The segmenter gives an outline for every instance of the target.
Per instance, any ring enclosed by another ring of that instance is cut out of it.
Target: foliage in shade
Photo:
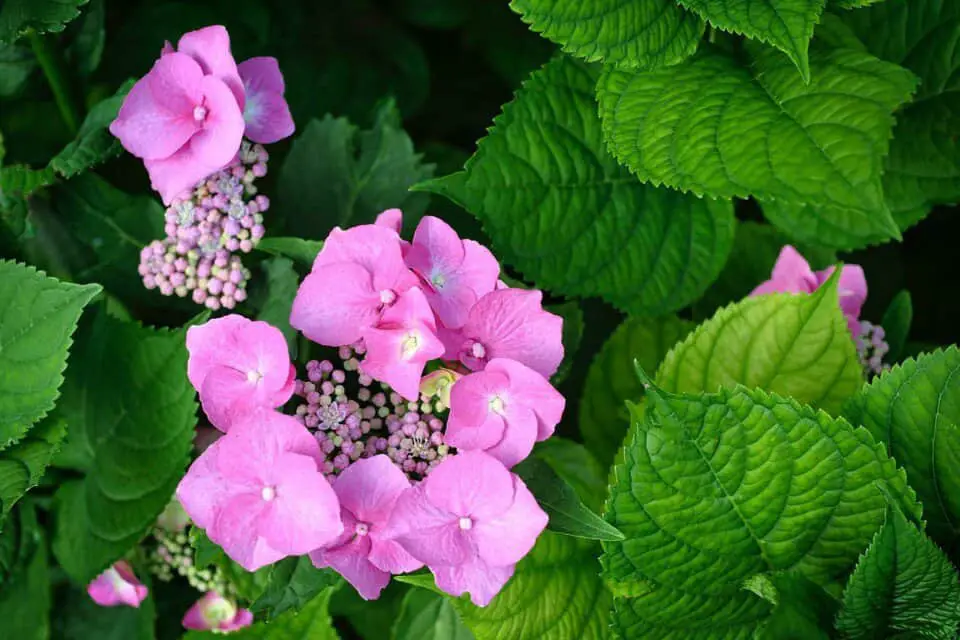
[[[15,444],[0,452],[0,527],[2,527],[6,516],[17,501],[29,490],[39,483],[47,467],[57,453],[66,434],[66,424],[53,418],[48,418],[29,431],[25,437]]]
[[[299,610],[306,606],[323,591],[341,585],[341,578],[331,569],[318,570],[307,556],[297,558],[289,557],[269,567],[265,590],[250,607],[253,612],[266,611],[269,618],[275,618],[290,610]]]
[[[889,362],[896,362],[900,359],[904,352],[913,320],[912,298],[908,290],[902,290],[894,298],[884,313],[880,324],[884,328],[887,342],[889,346],[888,358]]]
[[[333,626],[328,609],[333,588],[328,588],[312,598],[300,611],[289,611],[269,622],[258,622],[251,626],[231,633],[230,640],[288,640],[292,638],[301,638],[313,640],[338,640],[339,636]],[[208,631],[204,632],[190,631],[183,636],[183,640],[220,640],[224,637],[222,633]]]
[[[9,44],[25,33],[28,29],[32,29],[39,33],[56,32],[62,31],[67,23],[80,15],[80,7],[89,0],[7,0],[0,9],[0,44]]]
[[[296,356],[296,348],[297,332],[290,325],[289,319],[291,307],[299,285],[299,277],[293,266],[292,260],[282,257],[276,257],[263,262],[261,268],[266,280],[267,291],[256,319],[267,322],[281,331],[284,335],[291,350],[292,355]]]
[[[0,561],[0,617],[3,621],[4,635],[21,640],[44,640],[50,636],[51,590],[46,539],[38,525],[34,505],[24,503],[1,528],[17,548],[13,550],[12,562]],[[7,539],[0,539],[0,548],[4,547]]]
[[[396,640],[472,640],[474,636],[461,620],[451,600],[429,590],[423,589],[410,589],[404,597],[401,606],[400,613],[394,625],[392,637]]]
[[[110,158],[120,154],[122,147],[107,128],[116,117],[123,100],[133,85],[133,80],[123,84],[114,96],[100,102],[92,108],[79,128],[76,139],[68,145],[50,161],[49,167],[64,177],[73,177]]]
[[[323,245],[320,241],[307,240],[295,237],[275,237],[271,236],[263,239],[259,242],[256,248],[264,253],[289,258],[307,267],[312,266],[313,262]]]

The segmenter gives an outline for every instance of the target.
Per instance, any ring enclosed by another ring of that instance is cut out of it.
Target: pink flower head
[[[361,225],[345,231],[337,228],[330,233],[314,262],[311,273],[302,282],[293,303],[290,320],[291,325],[313,341],[326,346],[342,346],[355,343],[360,339],[364,330],[375,325],[384,311],[394,304],[401,294],[417,284],[417,278],[403,263],[399,236],[387,227],[375,225]]]
[[[777,292],[798,293],[812,293],[828,280],[836,267],[830,267],[824,270],[813,272],[808,263],[794,247],[786,244],[781,251],[774,266],[771,279],[758,286],[750,295],[754,296]],[[841,308],[846,318],[852,335],[858,336],[860,332],[859,316],[867,294],[867,285],[864,273],[859,265],[845,265],[842,269],[838,289]]]
[[[224,27],[214,26],[186,34],[181,39],[178,52],[165,52],[149,72],[135,84],[124,100],[117,117],[110,125],[110,130],[130,153],[143,159],[154,189],[158,191],[166,204],[197,182],[228,164],[240,148],[244,127],[242,111],[243,89],[229,47],[229,38]]]
[[[416,229],[412,245],[406,255],[407,265],[417,273],[425,284],[427,298],[442,323],[448,328],[460,328],[467,320],[469,311],[481,297],[495,289],[500,270],[499,265],[488,249],[471,240],[461,240],[457,234],[448,224],[433,216],[424,216]]]
[[[366,349],[366,357],[359,366],[363,373],[388,384],[402,396],[413,401],[418,400],[421,377],[427,362],[443,355],[445,347],[436,334],[437,329],[433,313],[422,291],[416,286],[403,293],[394,305],[385,310],[378,324],[364,330],[362,335]]]
[[[402,210],[397,208],[391,208],[380,213],[375,220],[375,224],[379,226],[383,226],[394,231],[399,235],[402,228]]]
[[[256,408],[274,408],[283,405],[293,394],[295,382],[295,369],[290,361],[285,339],[278,329],[262,321],[252,321],[240,315],[233,314],[187,329],[186,344],[189,352],[188,377],[194,388],[198,390],[203,408],[213,425],[226,432],[234,421]]]
[[[182,620],[183,627],[192,630],[229,632],[252,625],[253,615],[249,610],[237,607],[236,603],[223,597],[215,591],[211,591],[205,593],[203,597],[194,603],[186,613]]]
[[[88,594],[98,605],[106,607],[121,606],[127,606],[139,608],[140,604],[148,595],[148,589],[137,579],[127,561],[120,560],[97,577],[87,587]]]
[[[336,495],[319,470],[322,457],[318,442],[296,419],[273,411],[259,410],[234,423],[229,433],[210,446],[192,465],[178,486],[177,496],[194,523],[205,530],[210,540],[221,546],[228,555],[247,570],[252,571],[290,555],[302,555],[333,541],[344,532]]]
[[[397,500],[411,485],[405,474],[384,454],[361,459],[353,463],[336,478],[332,486],[340,501],[344,532],[331,546],[317,550],[309,555],[317,568],[332,567],[353,585],[365,600],[377,599],[389,580],[391,574],[413,571],[423,564],[411,556],[395,541],[384,538],[384,532]]]
[[[549,438],[562,417],[565,400],[542,375],[515,361],[498,358],[490,361],[484,370],[467,375],[452,386],[450,410],[444,442],[461,450],[484,450],[508,467],[512,467],[530,454],[535,442]]]
[[[512,574],[514,565],[529,552],[547,523],[547,517],[523,482],[494,458],[480,451],[466,451],[447,458],[419,484],[402,495],[395,506],[390,524],[391,535],[415,558],[427,564],[434,574],[440,588],[456,597],[470,591],[471,600],[480,607],[488,604]]]
[[[240,64],[238,68],[245,92],[246,102],[243,114],[246,122],[245,136],[254,142],[265,144],[276,142],[293,134],[295,126],[284,96],[285,89],[283,76],[275,57],[254,57]]]
[[[463,327],[457,331],[441,329],[440,336],[447,348],[445,359],[458,359],[471,370],[481,370],[493,358],[508,358],[519,362],[548,378],[556,372],[564,353],[561,337],[563,319],[544,310],[541,305],[542,295],[540,291],[508,288],[496,290],[486,294],[473,306]]]

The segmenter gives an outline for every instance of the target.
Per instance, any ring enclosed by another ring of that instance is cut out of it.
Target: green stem
[[[58,46],[51,38],[43,38],[35,30],[29,30],[28,37],[32,49],[54,95],[55,101],[63,119],[72,136],[77,134],[80,122],[80,112],[70,89],[65,72],[65,62]]]

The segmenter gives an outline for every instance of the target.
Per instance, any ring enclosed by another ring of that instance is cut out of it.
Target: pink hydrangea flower
[[[274,408],[283,405],[293,395],[296,371],[290,361],[285,339],[278,329],[262,321],[252,321],[240,315],[233,314],[187,329],[186,344],[189,352],[188,367],[188,378],[200,395],[201,404],[211,423],[223,431],[227,431],[236,419],[259,407]]]
[[[384,532],[397,500],[410,486],[410,482],[402,471],[384,454],[358,460],[339,475],[332,485],[340,501],[344,530],[343,535],[329,547],[317,550],[309,555],[317,568],[332,567],[353,585],[365,600],[376,599],[389,582],[391,574],[405,573],[420,568],[423,564],[411,556],[395,541],[383,538]]]
[[[774,266],[771,278],[757,287],[750,295],[753,296],[777,292],[798,293],[812,293],[828,280],[836,267],[831,267],[814,273],[809,264],[794,247],[787,245],[782,249]],[[846,265],[842,267],[838,287],[841,308],[847,320],[851,334],[855,337],[860,334],[860,323],[859,318],[867,293],[867,284],[862,267],[855,265]]]
[[[400,295],[417,284],[417,278],[403,263],[399,236],[388,227],[377,225],[362,225],[346,230],[334,229],[329,235],[315,261],[311,273],[303,280],[294,300],[290,318],[291,325],[313,341],[326,346],[341,346],[355,343],[360,339],[364,330],[375,325],[385,310],[394,304]]]
[[[428,565],[441,589],[457,597],[468,591],[473,602],[479,606],[487,605],[512,575],[514,565],[530,551],[547,523],[547,517],[523,482],[494,458],[480,451],[467,451],[448,458],[434,469],[422,482],[402,495],[395,506],[389,527],[392,536],[415,558]]]
[[[126,561],[120,560],[97,577],[87,587],[88,594],[98,605],[106,607],[121,606],[127,606],[139,608],[140,604],[148,595],[148,589],[135,576],[130,566]]]
[[[318,468],[323,458],[317,441],[296,419],[273,411],[260,410],[234,423],[230,431],[212,445],[194,462],[177,488],[177,497],[195,524],[205,530],[210,540],[222,547],[229,557],[251,572],[290,555],[302,555],[333,541],[343,532],[338,499]]]
[[[243,113],[246,124],[245,136],[251,140],[263,144],[276,142],[292,135],[296,129],[284,95],[285,89],[284,80],[275,57],[256,57],[247,60],[239,65],[238,69],[245,93],[246,102]]]
[[[201,68],[204,74],[213,76],[221,80],[229,87],[241,109],[245,106],[244,87],[238,67],[232,54],[229,35],[225,27],[217,24],[183,34],[180,39],[175,50],[167,41],[161,55],[177,52],[190,56]]]
[[[433,313],[422,291],[415,287],[403,293],[394,305],[386,309],[377,325],[364,330],[362,335],[366,349],[366,356],[360,366],[363,373],[388,384],[402,396],[413,401],[418,399],[421,379],[426,363],[443,355],[445,347],[436,334],[437,329]]]
[[[249,610],[237,607],[235,603],[223,597],[215,591],[208,591],[196,602],[188,610],[182,620],[183,627],[191,630],[228,632],[237,630],[251,625],[253,621],[253,615]]]
[[[433,216],[426,216],[421,219],[415,232],[412,244],[405,257],[407,265],[416,272],[424,283],[427,298],[439,319],[447,328],[460,328],[466,321],[470,310],[482,296],[494,290],[499,277],[499,264],[489,250],[472,240],[462,240],[448,224]]]
[[[498,358],[490,361],[484,370],[467,375],[453,385],[450,397],[450,410],[445,437],[447,443],[461,450],[484,450],[508,467],[512,467],[530,454],[535,442],[550,438],[562,416],[566,400],[540,374],[515,361]]]
[[[401,231],[403,217],[402,210],[397,208],[391,208],[380,213],[375,220],[376,225],[385,227],[392,230],[399,235]]]
[[[440,336],[447,348],[444,359],[459,360],[471,370],[482,370],[492,358],[505,358],[515,360],[548,378],[556,372],[563,358],[562,331],[562,318],[544,310],[541,305],[542,295],[540,291],[510,288],[496,290],[486,294],[471,308],[465,325],[459,330],[440,329]]]

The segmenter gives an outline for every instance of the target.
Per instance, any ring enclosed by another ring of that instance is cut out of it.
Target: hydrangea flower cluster
[[[309,555],[315,565],[337,570],[367,599],[377,598],[393,575],[428,566],[440,588],[456,596],[468,592],[475,603],[484,607],[500,591],[547,524],[547,517],[521,479],[509,470],[530,454],[535,443],[551,436],[563,413],[565,401],[548,380],[562,361],[561,318],[542,309],[540,291],[509,288],[499,280],[499,266],[487,248],[460,237],[439,218],[423,217],[410,243],[399,236],[401,212],[389,209],[375,223],[331,232],[298,291],[291,312],[291,324],[315,343],[331,348],[331,358],[308,362],[304,376],[297,380],[280,331],[233,314],[188,330],[188,375],[211,422],[225,434],[199,455],[178,487],[177,495],[192,520],[235,561],[251,571],[290,555]],[[279,412],[295,396],[293,416]]]

